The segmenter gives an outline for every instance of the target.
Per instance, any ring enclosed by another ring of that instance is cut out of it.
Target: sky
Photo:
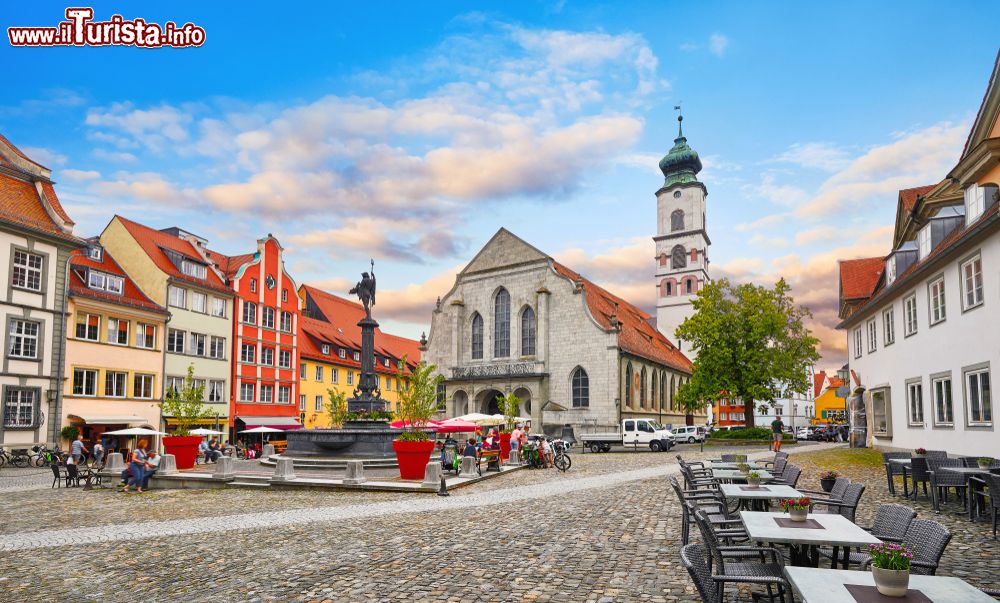
[[[834,369],[846,361],[846,335],[837,330],[837,259],[884,255],[890,246],[898,190],[938,182],[957,161],[998,53],[995,37],[971,34],[969,19],[942,18],[940,6],[929,2],[842,2],[804,6],[763,2],[564,2],[286,3],[277,11],[274,3],[92,3],[97,21],[116,13],[156,23],[193,23],[205,29],[205,43],[195,48],[84,47],[16,48],[0,41],[0,63],[9,74],[0,96],[0,132],[53,172],[59,195],[82,236],[98,235],[115,213],[159,228],[176,225],[205,237],[220,253],[248,253],[258,238],[272,232],[286,248],[286,265],[295,279],[343,295],[374,257],[380,292],[376,314],[385,330],[416,338],[427,329],[434,300],[451,289],[455,275],[501,226],[647,311],[655,307],[654,259],[655,193],[664,180],[656,165],[677,136],[675,104],[683,105],[685,134],[705,165],[698,178],[708,187],[709,276],[768,284],[784,276],[797,302],[811,309],[810,328],[822,343],[820,368]],[[53,26],[64,19],[62,4],[18,3],[3,9],[2,26]],[[975,15],[975,22],[997,22],[1000,3],[953,2],[947,15]]]

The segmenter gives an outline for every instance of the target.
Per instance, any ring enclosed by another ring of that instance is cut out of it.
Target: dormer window
[[[88,274],[88,287],[92,289],[104,291],[119,295],[123,293],[123,289],[124,281],[123,277],[104,273],[99,271],[90,270]]]
[[[338,349],[338,354],[339,358],[346,358],[346,351],[343,347]]]
[[[96,261],[102,261],[103,257],[103,249],[99,246],[89,246],[87,253],[89,259]]]
[[[886,259],[886,286],[890,285],[895,281],[896,277],[896,260],[895,256]]]
[[[966,215],[966,225],[969,225],[976,221],[986,210],[996,202],[996,198],[998,191],[997,185],[990,184],[982,185],[974,184],[965,189],[964,196]]]
[[[207,270],[206,266],[184,258],[181,262],[181,272],[185,275],[201,279],[205,279],[207,276]]]
[[[326,344],[322,345],[322,353],[325,355],[329,355],[330,351],[330,346]]]
[[[919,259],[922,260],[928,256],[931,250],[931,232],[932,224],[926,224],[918,233],[918,245]]]

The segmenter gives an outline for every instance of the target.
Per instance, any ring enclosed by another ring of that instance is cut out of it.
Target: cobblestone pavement
[[[29,549],[0,553],[0,592],[13,601],[367,601],[400,600],[449,601],[698,601],[692,585],[678,562],[679,518],[677,504],[663,475],[675,469],[673,454],[613,454],[576,456],[573,470],[564,475],[553,471],[524,471],[458,491],[448,498],[357,493],[242,491],[160,492],[128,497],[109,492],[51,491],[0,496],[4,504],[36,496],[35,507],[47,499],[53,512],[9,530],[6,519],[0,543]],[[717,449],[707,453],[684,452],[686,458],[718,455]],[[53,516],[69,529],[52,532]],[[73,548],[29,548],[74,543]],[[58,562],[38,564],[39,554]],[[94,521],[103,513],[113,521]]]
[[[50,469],[33,467],[26,468],[4,467],[0,469],[0,493],[22,492],[49,488],[52,483],[53,475]]]

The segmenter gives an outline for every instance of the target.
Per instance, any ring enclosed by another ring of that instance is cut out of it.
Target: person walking
[[[128,482],[122,492],[129,493],[129,487],[135,484],[137,493],[141,493],[143,489],[146,462],[148,458],[146,451],[147,444],[146,440],[139,440],[136,449],[132,451],[130,466],[130,477]]]
[[[105,454],[105,448],[101,440],[99,440],[94,444],[93,453],[94,459],[94,463],[96,467],[103,467],[103,462]]]
[[[83,439],[83,434],[78,432],[77,438],[71,443],[71,454],[77,466],[82,463],[84,458],[84,454],[88,453],[89,451],[84,444]]]
[[[777,416],[771,424],[771,428],[773,437],[773,448],[774,452],[779,452],[781,448],[783,434],[784,424],[780,416]]]

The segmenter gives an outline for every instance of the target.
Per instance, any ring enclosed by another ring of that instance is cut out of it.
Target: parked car
[[[679,427],[674,427],[672,430],[675,440],[679,442],[686,442],[691,443],[703,441],[706,436],[706,431],[704,427],[700,426],[683,426]]]
[[[810,440],[813,430],[811,427],[799,427],[795,435],[796,440]]]
[[[637,446],[648,446],[652,451],[656,452],[669,450],[675,443],[674,435],[668,430],[654,420],[648,419],[623,419],[618,432],[584,434],[580,435],[582,445],[594,452],[610,452],[612,445]]]

